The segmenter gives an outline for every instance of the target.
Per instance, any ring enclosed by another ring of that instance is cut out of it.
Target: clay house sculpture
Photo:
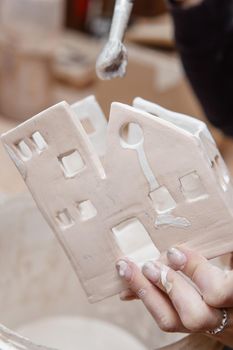
[[[40,210],[65,250],[86,292],[90,302],[94,302],[117,293],[126,287],[116,273],[115,262],[119,257],[127,256],[136,261],[139,265],[150,259],[156,259],[162,251],[176,244],[183,244],[199,251],[210,258],[233,250],[233,202],[232,187],[227,169],[213,139],[204,123],[190,117],[169,111],[153,103],[137,98],[133,101],[133,107],[119,103],[112,103],[108,125],[93,95],[71,106],[63,101],[40,113],[2,136],[2,142],[25,181]]]

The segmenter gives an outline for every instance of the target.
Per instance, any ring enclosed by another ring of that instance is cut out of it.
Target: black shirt
[[[233,136],[233,0],[204,0],[201,4],[185,9],[180,6],[175,6],[172,0],[170,0],[171,13],[174,21],[176,45],[181,57],[185,71],[198,98],[201,103],[207,117],[212,124],[219,128],[226,134]]]
[[[181,57],[185,71],[198,98],[202,105],[207,117],[212,124],[219,128],[226,134],[233,137],[233,0],[204,0],[201,4],[185,9],[175,4],[175,0],[170,0],[170,9],[174,21],[176,45]],[[226,346],[223,350],[232,350]]]

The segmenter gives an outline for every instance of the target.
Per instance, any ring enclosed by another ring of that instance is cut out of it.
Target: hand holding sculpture
[[[166,260],[167,265],[164,264],[164,258],[159,261],[146,263],[141,270],[131,261],[125,259],[118,261],[117,268],[120,276],[128,282],[129,289],[121,293],[121,300],[128,300],[138,298],[142,301],[162,330],[168,332],[201,333],[205,333],[215,337],[224,344],[229,346],[233,346],[233,271],[225,271],[213,265],[206,259],[196,252],[182,248],[173,248],[168,250]]]

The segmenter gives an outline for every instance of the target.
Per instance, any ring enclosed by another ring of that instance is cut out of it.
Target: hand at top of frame
[[[203,333],[215,338],[227,346],[233,346],[233,271],[226,271],[214,266],[206,259],[198,253],[180,247],[168,249],[166,260],[168,264],[166,266],[162,260],[158,261],[151,261],[145,264],[141,272],[133,262],[126,259],[118,260],[117,267],[119,274],[128,284],[129,289],[122,292],[120,296],[122,300],[141,299],[144,304],[162,330],[168,332]]]

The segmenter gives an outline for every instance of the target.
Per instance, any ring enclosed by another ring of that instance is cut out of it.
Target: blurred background
[[[0,134],[12,128],[55,103],[65,100],[70,104],[90,95],[95,95],[107,119],[111,102],[116,101],[131,104],[133,99],[138,96],[157,103],[170,109],[203,119],[204,115],[186,79],[174,44],[172,22],[163,0],[136,0],[125,41],[128,52],[128,64],[127,73],[124,79],[117,78],[111,81],[102,81],[97,78],[95,71],[96,60],[108,36],[115,0],[0,0]],[[1,320],[9,328],[23,330],[18,325],[50,315],[63,314],[84,316],[104,321],[108,324],[95,324],[91,330],[95,337],[87,336],[84,331],[91,328],[91,323],[76,323],[73,334],[68,333],[65,339],[69,344],[71,334],[76,342],[77,328],[85,342],[108,337],[108,345],[104,349],[128,349],[143,350],[168,345],[179,339],[179,337],[163,335],[141,305],[128,303],[124,305],[118,301],[109,299],[101,304],[89,306],[85,296],[69,263],[48,227],[44,222],[31,198],[23,194],[28,191],[23,180],[0,143],[0,222],[0,268],[1,275],[0,284],[1,296],[0,300]],[[56,323],[56,329],[53,333],[59,345],[66,349],[58,335],[64,327],[64,323]],[[46,323],[35,327],[41,330],[37,335],[39,343],[44,329],[49,329],[50,325]],[[123,335],[117,330],[106,328],[110,324],[115,324],[124,331]],[[69,319],[65,324],[68,330],[72,330],[73,319]],[[205,349],[211,347],[201,338],[201,343]],[[126,331],[134,335],[133,339],[126,337]],[[217,142],[220,136],[212,129]],[[98,347],[87,348],[103,349],[101,341]],[[0,344],[4,332],[0,331]],[[191,349],[189,344],[181,347]],[[136,344],[135,339],[142,343]]]
[[[107,118],[111,102],[116,101],[131,103],[134,97],[140,96],[174,110],[198,117],[203,117],[198,103],[191,91],[181,67],[174,45],[172,23],[163,0],[136,0],[126,38],[129,60],[127,74],[124,79],[116,79],[112,81],[102,81],[97,78],[95,71],[95,65],[96,59],[103,46],[109,32],[115,0],[0,0],[0,133],[32,116],[55,103],[64,100],[71,103],[91,94],[95,95]],[[0,159],[4,165],[0,175],[0,189],[11,192],[20,191],[24,186],[22,181],[1,148],[0,153]]]

